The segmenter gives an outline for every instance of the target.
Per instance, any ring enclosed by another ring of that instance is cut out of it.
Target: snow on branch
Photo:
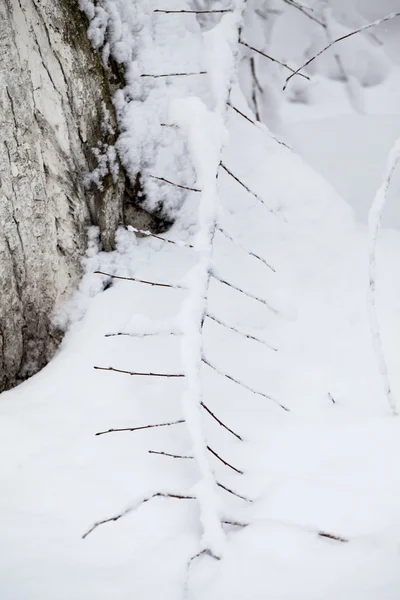
[[[239,248],[249,255],[255,258],[261,262],[273,272],[276,272],[275,268],[270,265],[266,260],[255,253],[249,250],[242,245],[226,231],[226,229],[218,225],[217,231]]]
[[[240,441],[243,441],[243,439],[240,435],[236,433],[231,429],[213,413],[206,404],[202,401],[201,404],[202,408],[215,420],[218,424],[229,432]]]
[[[250,45],[244,41],[240,39],[240,44],[246,47],[252,51],[257,53],[273,62],[278,64],[283,67],[292,72],[293,75],[295,75],[296,71],[286,64],[258,49]],[[310,77],[302,73],[298,73],[298,75],[310,81]]]
[[[155,179],[163,182],[177,187],[183,189],[195,192],[201,192],[201,190],[199,189],[183,185],[171,181],[165,178],[151,175],[149,176],[153,179]]]
[[[242,288],[223,279],[216,273],[214,271],[210,274],[215,280],[224,285],[231,288],[249,298],[262,304],[268,308],[272,312],[277,315],[280,315],[279,311],[270,305],[267,301],[262,298],[244,290]]]
[[[133,372],[125,370],[118,369],[113,367],[106,367],[94,366],[93,368],[97,370],[108,371],[135,376],[153,377],[170,378],[182,378],[186,376],[183,374],[168,374],[164,373],[142,372]]]
[[[200,479],[194,489],[200,508],[200,518],[203,530],[201,549],[218,559],[222,556],[225,545],[225,534],[222,526],[217,488],[222,486],[216,480],[208,458],[209,451],[203,428],[202,415],[203,402],[202,396],[201,366],[203,350],[203,328],[211,273],[214,238],[217,226],[218,200],[217,182],[222,150],[226,140],[225,117],[236,66],[239,39],[245,0],[234,0],[232,13],[224,15],[215,27],[203,35],[205,47],[205,61],[215,104],[214,110],[209,110],[198,97],[176,98],[171,105],[171,120],[185,132],[189,149],[198,180],[202,189],[199,206],[198,231],[194,244],[199,257],[198,262],[188,276],[188,292],[183,309],[182,359],[187,385],[182,401],[185,419],[192,445],[192,451],[200,472]]]
[[[245,338],[255,341],[265,346],[270,350],[276,352],[279,350],[269,344],[264,340],[241,330],[228,324],[220,318],[216,317],[213,313],[212,315],[209,309],[208,310],[206,317],[215,322],[221,326],[230,330]]]
[[[231,12],[231,9],[221,9],[199,10],[171,10],[155,9],[154,11],[155,13],[174,14],[201,14],[199,15],[206,14],[218,14]]]
[[[94,274],[98,274],[106,276],[115,279],[126,280],[157,287],[169,288],[178,289],[185,289],[184,287],[177,285],[162,283],[157,282],[153,282],[133,277],[120,276],[108,273],[101,271],[94,271]]]
[[[352,37],[352,36],[365,31],[371,28],[381,24],[399,16],[400,16],[400,12],[393,12],[385,17],[378,19],[355,30],[347,34],[333,40],[320,51],[315,55],[309,59],[300,67],[286,79],[285,84],[282,90],[285,90],[287,86],[289,81],[312,62],[335,44],[348,38]]]
[[[290,409],[280,403],[275,399],[268,395],[263,392],[258,391],[243,382],[228,374],[218,368],[210,362],[203,356],[202,362],[214,371],[221,376],[246,389],[255,395],[263,397],[271,401],[278,406],[287,412],[290,412]]]
[[[369,212],[369,306],[370,326],[379,370],[382,380],[386,396],[393,416],[398,414],[396,400],[393,394],[390,384],[387,365],[384,354],[382,340],[379,325],[376,302],[376,282],[377,278],[376,259],[376,246],[379,230],[381,226],[381,220],[387,197],[388,192],[392,177],[397,166],[400,161],[400,138],[395,144],[390,153],[383,183],[376,194]]]
[[[162,427],[168,427],[173,426],[178,424],[182,424],[186,421],[183,419],[164,423],[150,424],[142,426],[123,428],[119,428],[115,429],[115,428],[104,431],[98,432],[94,435],[98,436],[118,432],[130,432],[142,430],[155,428]]]
[[[325,27],[325,24],[312,14],[310,13],[313,13],[313,8],[299,3],[293,0],[282,0],[283,2],[292,7],[298,10],[304,15],[311,20],[323,27]]]
[[[155,498],[166,498],[182,500],[196,500],[195,496],[170,493],[162,492],[157,492],[149,496],[145,496],[137,500],[121,512],[108,518],[95,522],[92,527],[88,530],[82,535],[82,539],[84,539],[100,526],[111,522],[115,522],[119,520],[124,517],[131,512],[137,509],[142,505],[150,501]]]
[[[231,177],[240,185],[251,195],[255,198],[266,207],[268,211],[274,214],[276,212],[271,208],[270,208],[260,196],[254,192],[234,174],[233,173],[225,164],[221,162],[221,166],[226,173]]]

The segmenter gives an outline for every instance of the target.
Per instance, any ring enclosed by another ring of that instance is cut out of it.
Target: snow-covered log
[[[51,327],[51,313],[64,300],[78,279],[80,272],[80,258],[86,247],[86,225],[98,224],[103,249],[113,249],[115,231],[120,218],[124,177],[114,169],[106,169],[113,155],[115,121],[107,76],[87,37],[87,18],[79,10],[77,0],[5,0],[0,3],[0,271],[0,391],[8,388],[43,366],[55,351],[59,336]],[[85,188],[85,176],[100,166],[103,174],[102,185]]]

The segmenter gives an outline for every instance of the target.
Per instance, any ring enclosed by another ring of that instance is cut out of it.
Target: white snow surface
[[[151,450],[188,456],[191,444],[185,425],[94,436],[99,431],[182,420],[183,380],[133,376],[95,370],[94,365],[139,372],[181,373],[180,314],[187,291],[118,280],[103,292],[104,276],[92,274],[96,269],[158,282],[181,283],[197,259],[193,249],[120,230],[117,251],[107,255],[97,251],[94,230],[81,289],[61,319],[72,324],[56,357],[35,377],[0,397],[0,433],[3,451],[0,465],[0,594],[1,600],[93,600],[156,599],[259,600],[398,600],[400,591],[400,420],[391,415],[382,387],[368,326],[368,229],[355,221],[352,211],[320,176],[307,167],[299,157],[230,109],[228,126],[229,140],[222,158],[229,169],[277,212],[273,213],[222,170],[217,183],[222,206],[220,221],[241,247],[217,233],[213,261],[224,279],[275,306],[278,312],[214,279],[207,302],[211,312],[235,328],[265,340],[278,352],[207,319],[203,343],[208,359],[222,371],[272,399],[250,391],[203,365],[204,398],[212,411],[245,440],[240,442],[205,413],[203,417],[208,445],[245,474],[239,475],[210,455],[218,482],[253,501],[249,504],[219,488],[219,499],[225,519],[249,523],[246,529],[225,525],[228,541],[222,561],[201,555],[187,567],[189,559],[198,552],[201,529],[196,501],[156,497],[115,522],[101,525],[83,541],[81,535],[96,522],[119,513],[141,498],[159,492],[187,495],[200,478],[194,461],[147,453]],[[400,234],[382,229],[377,244],[378,283],[376,297],[382,341],[394,395],[400,392],[400,287],[397,276],[400,253]],[[199,194],[191,193],[168,237],[191,242]],[[276,273],[242,250],[244,246],[273,265]],[[244,112],[248,111],[238,91],[231,102]],[[345,542],[317,535],[320,531],[349,541]],[[104,337],[105,334],[129,332],[131,336]]]

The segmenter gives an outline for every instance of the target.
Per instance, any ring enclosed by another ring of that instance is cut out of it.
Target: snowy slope
[[[373,354],[367,319],[367,236],[364,228],[356,224],[351,211],[322,178],[311,171],[297,156],[232,110],[229,117],[230,141],[222,160],[277,213],[272,213],[225,172],[218,178],[223,210],[220,221],[239,244],[269,261],[276,273],[218,233],[215,245],[215,268],[222,278],[268,302],[270,308],[214,280],[210,289],[209,311],[230,325],[267,342],[274,350],[209,320],[205,327],[205,354],[217,368],[270,398],[252,392],[202,365],[206,404],[246,441],[240,442],[205,413],[203,418],[210,447],[245,474],[240,475],[211,457],[219,482],[254,501],[247,503],[220,489],[220,499],[226,518],[250,524],[245,528],[227,526],[229,546],[221,562],[203,555],[187,566],[189,559],[199,551],[200,528],[198,510],[194,501],[156,498],[114,523],[104,524],[82,541],[81,535],[96,521],[118,513],[139,497],[161,491],[187,495],[199,477],[192,460],[149,454],[149,450],[185,455],[191,452],[185,425],[95,436],[96,432],[119,427],[131,427],[181,420],[182,379],[155,379],[93,370],[93,365],[137,371],[180,373],[182,368],[179,335],[173,335],[186,291],[117,280],[102,292],[102,276],[92,274],[97,269],[158,282],[180,283],[196,259],[192,250],[150,238],[136,238],[134,232],[120,231],[119,251],[110,256],[90,250],[86,275],[69,315],[74,321],[56,358],[39,375],[0,397],[0,432],[3,450],[0,465],[0,595],[2,600],[120,600],[129,598],[174,600],[185,597],[194,599],[353,600],[398,600],[400,588],[400,470],[400,424],[390,415]],[[400,250],[400,236],[383,231],[378,243],[378,306],[393,391],[400,395],[400,287],[396,279]],[[193,232],[198,198],[194,192],[182,209],[169,238],[188,241]],[[155,336],[104,336],[121,333],[161,333]],[[234,104],[243,111],[247,109],[236,94]]]

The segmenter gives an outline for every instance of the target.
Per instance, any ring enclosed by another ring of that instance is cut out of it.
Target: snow
[[[193,85],[170,92],[154,87],[161,114],[180,126],[171,139],[174,152],[184,131],[193,164],[188,181],[204,191],[189,193],[173,227],[164,237],[175,243],[121,228],[115,252],[106,254],[99,250],[96,228],[91,230],[83,280],[74,298],[57,316],[59,325],[69,328],[57,356],[36,376],[0,397],[0,434],[4,450],[0,462],[0,588],[2,600],[190,599],[359,600],[399,600],[400,472],[400,421],[389,413],[369,329],[368,304],[368,231],[334,189],[294,152],[276,141],[266,128],[254,125],[230,108],[224,133],[220,115],[211,112],[223,102]],[[400,286],[396,276],[400,257],[400,234],[381,229],[377,249],[376,308],[393,394],[400,394]],[[243,294],[211,277],[206,310],[218,320],[206,319],[201,341],[198,324],[206,299],[201,295],[210,265],[222,279],[247,292]],[[204,554],[189,562],[201,549],[213,547],[219,556],[223,538],[214,515],[238,525],[223,525],[226,541],[221,561]],[[188,379],[133,376],[97,370],[94,366],[140,373],[188,373]],[[93,274],[97,270],[181,287],[163,288]],[[201,399],[218,418],[243,438],[241,442],[207,413],[193,410],[193,395],[198,405],[201,384]],[[188,423],[94,436],[109,429],[171,423],[185,418]],[[231,103],[245,114],[252,116],[240,90],[233,86]],[[217,453],[243,473],[238,475],[204,450],[205,440]],[[249,192],[222,168],[215,179],[223,141],[223,162],[253,193]],[[96,523],[127,511],[125,517],[99,526],[83,540],[82,536]],[[194,500],[152,496],[156,493],[199,497],[204,514]],[[149,450],[196,457],[194,461],[149,454]],[[218,220],[211,257],[207,231]],[[199,364],[199,347],[216,370]],[[214,485],[214,479],[250,502]],[[121,116],[126,117],[130,108],[122,97]],[[262,298],[274,311],[248,295]],[[202,542],[203,527],[212,531]],[[299,115],[293,107],[292,124]]]

